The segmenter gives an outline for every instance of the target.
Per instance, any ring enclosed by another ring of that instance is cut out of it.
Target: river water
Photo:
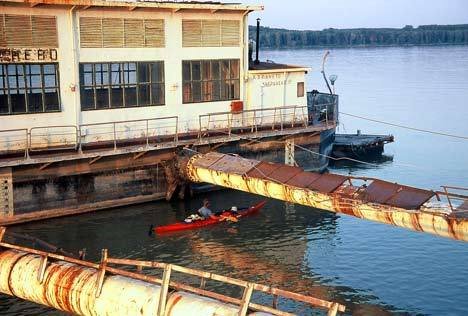
[[[87,248],[88,258],[97,260],[101,248],[108,248],[111,256],[153,260],[173,263],[267,284],[327,299],[337,300],[347,305],[349,314],[358,315],[412,314],[429,315],[468,315],[468,244],[380,224],[270,200],[261,213],[236,224],[228,224],[161,237],[148,237],[148,224],[166,224],[182,218],[192,209],[199,207],[204,196],[199,196],[188,202],[157,202],[74,217],[51,220],[14,227],[14,231],[30,234],[48,241],[70,251]],[[327,65],[327,74],[337,74],[336,91],[340,96],[340,111],[420,128],[468,136],[468,46],[447,47],[369,48],[332,50]],[[332,172],[377,177],[406,184],[435,189],[442,184],[468,186],[468,141],[407,130],[341,115],[339,132],[392,133],[396,141],[385,149],[386,158],[376,166],[342,162],[329,167]],[[262,57],[284,63],[306,65],[312,68],[308,75],[308,89],[326,90],[319,71],[323,50],[262,51]],[[38,305],[0,296],[0,314],[8,315],[61,314]],[[232,191],[218,191],[207,194],[215,208],[249,205],[262,199],[256,196]],[[303,306],[295,306],[290,302],[283,302],[287,308],[296,308],[300,314],[317,313]],[[225,290],[237,295],[234,290],[217,286],[217,290]]]

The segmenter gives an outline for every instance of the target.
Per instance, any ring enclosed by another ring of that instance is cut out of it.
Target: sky
[[[265,7],[265,11],[250,13],[249,24],[254,25],[257,17],[261,17],[263,26],[305,30],[321,30],[325,28],[357,28],[364,27],[368,28],[381,27],[387,27],[400,28],[406,25],[411,25],[415,26],[429,24],[468,24],[468,0],[262,0],[240,0],[244,4],[259,4]]]

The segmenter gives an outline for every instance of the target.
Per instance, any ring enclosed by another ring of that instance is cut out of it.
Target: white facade
[[[0,130],[19,129],[29,129],[35,127],[76,126],[83,138],[95,132],[96,127],[86,127],[80,130],[80,125],[121,121],[149,119],[178,116],[177,132],[199,131],[199,115],[217,112],[230,112],[232,100],[226,101],[194,103],[183,103],[182,74],[182,60],[231,59],[240,59],[240,88],[239,100],[244,102],[243,110],[290,106],[306,106],[306,96],[297,94],[297,83],[303,82],[307,69],[299,67],[279,70],[248,71],[248,34],[247,13],[257,8],[242,6],[224,11],[224,5],[200,5],[174,7],[178,4],[172,4],[173,8],[141,3],[142,7],[131,7],[130,3],[120,6],[60,6],[54,5],[22,6],[2,4],[0,14],[11,15],[56,16],[58,46],[57,50],[60,81],[61,111],[57,112],[0,115]],[[164,61],[165,100],[162,106],[144,106],[128,108],[116,108],[82,111],[80,99],[80,80],[79,63],[114,62],[138,62],[141,61]],[[164,19],[165,46],[157,48],[82,48],[80,42],[80,24],[78,20],[83,17],[138,19]],[[182,23],[183,19],[204,20],[239,20],[240,44],[236,47],[183,47]],[[166,131],[161,131],[166,127],[161,121],[161,128],[152,134],[164,133],[169,134],[173,132],[174,121],[168,120]],[[99,127],[109,133],[112,125]],[[155,121],[152,127],[156,129],[159,122]]]

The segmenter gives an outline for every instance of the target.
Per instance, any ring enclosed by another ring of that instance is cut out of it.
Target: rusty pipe
[[[468,219],[461,217],[451,217],[444,213],[422,209],[410,210],[388,205],[367,202],[363,200],[349,198],[339,194],[318,192],[305,187],[294,186],[278,182],[266,177],[246,176],[247,172],[253,169],[261,162],[240,157],[236,157],[215,153],[211,153],[204,155],[194,155],[182,168],[188,178],[194,182],[204,182],[285,201],[337,213],[341,213],[365,219],[449,238],[468,242]],[[230,161],[223,165],[223,160]],[[445,212],[451,212],[448,208]]]
[[[90,316],[103,315],[156,315],[158,308],[161,286],[119,275],[109,275],[105,277],[100,294],[96,298],[96,286],[100,270],[63,261],[48,262],[46,257],[12,249],[1,249],[0,254],[0,292],[73,314]],[[214,314],[225,315],[239,315],[239,307],[202,296],[181,291],[177,291],[168,295],[165,315],[169,316],[188,315],[210,315]]]

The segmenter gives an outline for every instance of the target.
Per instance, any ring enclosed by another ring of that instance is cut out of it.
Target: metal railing
[[[178,116],[171,116],[169,117],[153,118],[149,119],[131,120],[119,121],[100,123],[83,124],[79,126],[80,142],[80,148],[87,144],[112,143],[114,149],[117,149],[118,144],[128,142],[138,142],[143,143],[147,146],[152,145],[163,139],[169,140],[170,138],[174,142],[178,141]]]
[[[284,107],[264,108],[246,110],[239,112],[219,112],[204,114],[199,116],[199,139],[205,135],[209,135],[210,132],[223,132],[230,135],[239,131],[242,132],[246,129],[255,134],[260,129],[282,130],[286,127],[296,127],[300,125],[304,127],[308,127],[308,117],[307,106],[288,106]]]
[[[29,133],[29,144],[28,148],[27,148],[29,152],[38,151],[48,150],[49,151],[54,150],[58,150],[77,149],[79,145],[79,133],[78,128],[74,125],[63,125],[59,126],[35,127],[30,128]]]
[[[24,156],[27,157],[28,153],[29,144],[28,129],[18,129],[0,130],[0,153],[7,153],[24,152]]]
[[[468,195],[456,193],[452,191],[461,191],[468,192],[468,188],[462,187],[452,186],[448,186],[444,185],[440,187],[442,187],[444,191],[442,192],[435,192],[442,195],[446,198],[450,208],[452,212],[457,211],[457,207],[454,207],[454,200],[462,201],[462,203],[464,203],[468,202]]]
[[[87,147],[111,147],[115,150],[120,147],[143,144],[147,147],[162,143],[174,143],[178,145],[180,128],[178,124],[183,124],[176,115],[166,117],[83,124],[78,126],[72,125],[42,126],[23,129],[0,130],[0,155],[23,153],[25,158],[29,158],[29,153],[45,151],[72,150],[80,152]],[[256,133],[260,131],[282,131],[287,128],[306,127],[312,125],[322,125],[328,127],[329,123],[335,119],[336,103],[317,105],[312,113],[310,106],[291,106],[244,110],[240,112],[217,112],[199,115],[198,119],[187,121],[187,133],[183,136],[199,140],[205,137],[211,137],[216,134],[224,134],[230,136],[237,133]],[[311,114],[316,119],[311,120]]]

